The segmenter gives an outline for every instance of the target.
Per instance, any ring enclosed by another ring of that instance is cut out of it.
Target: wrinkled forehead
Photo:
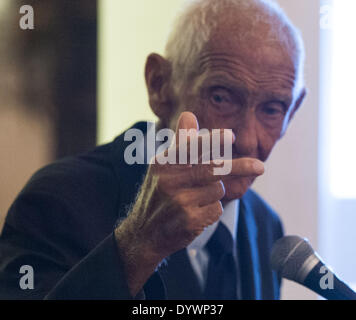
[[[288,67],[297,68],[299,64],[299,55],[298,44],[296,39],[292,32],[291,27],[285,24],[277,17],[259,20],[258,16],[254,17],[238,16],[231,14],[216,22],[215,26],[212,30],[204,49],[205,54],[213,53],[218,54],[224,54],[238,57],[257,65],[278,66],[283,64]]]
[[[235,41],[232,39],[222,37],[210,42],[209,42],[199,56],[199,67],[202,68],[208,62],[210,66],[215,61],[220,60],[220,62],[230,63],[243,64],[252,71],[261,72],[268,72],[276,69],[290,73],[297,73],[299,65],[298,57],[296,53],[286,49],[282,44],[262,41],[254,39],[249,39],[249,41]]]
[[[208,72],[218,72],[225,73],[249,82],[257,88],[258,84],[273,81],[278,81],[280,86],[293,90],[299,85],[300,58],[294,40],[287,34],[283,34],[283,29],[271,30],[271,26],[263,23],[255,24],[248,22],[239,21],[237,24],[222,23],[210,34],[210,39],[206,44],[199,57],[198,62],[199,74],[205,74]]]

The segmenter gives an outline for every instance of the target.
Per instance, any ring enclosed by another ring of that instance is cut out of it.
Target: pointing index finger
[[[242,177],[261,176],[264,172],[264,164],[260,160],[251,158],[237,158],[239,159],[227,160],[223,160],[221,165],[217,165],[212,161],[208,164],[202,164],[194,165],[189,169],[190,173],[190,179],[195,182],[193,184],[203,185],[206,183],[211,182],[218,181],[225,177],[229,176]],[[214,169],[223,167],[224,165],[232,167],[228,174],[216,174]]]
[[[229,173],[224,175],[233,176],[239,176],[243,177],[252,176],[259,176],[263,174],[264,174],[265,169],[264,167],[264,163],[257,159],[251,158],[235,158],[237,159],[227,160],[221,160],[221,164],[217,165],[214,166],[217,168],[223,167],[225,166],[232,169]],[[218,176],[220,176],[220,177],[224,176],[223,174]]]

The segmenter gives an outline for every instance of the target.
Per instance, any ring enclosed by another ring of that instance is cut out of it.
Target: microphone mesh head
[[[299,270],[301,269],[304,263],[310,256],[314,254],[314,251],[307,239],[304,239],[298,236],[286,236],[276,241],[272,249],[270,261],[272,269],[278,272],[279,275],[287,279],[292,280],[299,282],[298,275]]]

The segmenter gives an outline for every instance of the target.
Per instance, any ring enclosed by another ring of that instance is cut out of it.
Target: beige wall
[[[52,133],[48,118],[43,113],[53,109],[47,104],[47,96],[46,85],[41,88],[41,82],[37,80],[42,78],[43,74],[39,73],[34,78],[43,95],[40,99],[40,106],[31,101],[27,103],[25,96],[25,88],[32,88],[26,84],[24,65],[19,56],[14,53],[16,49],[21,50],[19,35],[12,21],[16,21],[16,3],[12,0],[0,0],[0,68],[1,72],[0,79],[0,230],[2,229],[3,223],[9,207],[32,174],[38,169],[53,159],[51,147],[53,143]],[[45,63],[43,68],[47,68]]]
[[[0,111],[0,193],[0,230],[2,227],[4,219],[9,207],[18,193],[33,173],[39,168],[51,161],[52,157],[51,145],[53,144],[50,127],[46,119],[39,116],[27,115],[22,109],[15,105],[10,105],[7,107],[1,106]]]
[[[149,0],[137,0],[128,2],[119,0],[101,0],[100,61],[100,95],[99,142],[107,141],[136,121],[143,119],[154,119],[148,107],[143,77],[143,68],[147,54],[152,51],[163,52],[165,37],[169,29],[172,17],[183,1],[175,0]],[[256,183],[255,187],[281,215],[287,233],[308,237],[314,246],[317,247],[318,229],[318,195],[317,174],[318,130],[318,101],[319,89],[318,85],[319,37],[319,0],[280,0],[279,2],[297,26],[302,30],[307,50],[306,73],[306,81],[309,92],[307,100],[293,122],[286,136],[275,149],[274,153],[268,162],[266,174]],[[283,291],[283,299],[313,299],[315,295],[298,285],[286,281]]]
[[[154,52],[162,54],[164,50],[165,41],[170,29],[172,20],[184,1],[185,0],[132,0],[128,1],[120,0],[100,0],[99,61],[99,89],[98,136],[99,142],[109,141],[123,130],[139,120],[154,120],[155,118],[149,108],[144,80],[144,68],[146,59],[149,53]]]

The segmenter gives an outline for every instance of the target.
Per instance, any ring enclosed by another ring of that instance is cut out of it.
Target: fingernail
[[[254,168],[257,174],[262,175],[264,172],[265,171],[263,162],[259,161],[255,161],[253,165]]]

